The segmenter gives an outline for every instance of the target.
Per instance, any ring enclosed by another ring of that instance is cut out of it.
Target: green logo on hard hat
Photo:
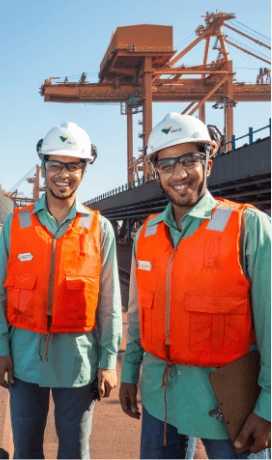
[[[61,141],[64,142],[69,138],[67,137],[60,136]]]
[[[169,128],[162,129],[161,131],[166,134],[168,134],[172,127],[171,125]]]

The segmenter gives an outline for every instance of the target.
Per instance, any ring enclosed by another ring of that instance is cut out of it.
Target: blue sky
[[[196,0],[140,1],[122,0],[112,1],[76,0],[38,0],[8,1],[1,6],[2,18],[0,32],[1,64],[2,83],[0,88],[1,110],[1,146],[0,183],[8,191],[37,163],[35,145],[54,126],[71,120],[87,131],[92,141],[98,148],[98,160],[88,171],[78,191],[78,197],[82,202],[126,183],[126,117],[120,114],[120,105],[68,104],[46,103],[39,94],[39,88],[47,77],[68,77],[70,81],[78,81],[82,72],[88,72],[87,81],[96,82],[100,64],[111,39],[111,33],[119,26],[147,23],[173,26],[174,48],[180,51],[195,38],[195,29],[204,22],[204,13],[219,11],[237,14],[235,20],[270,38],[270,2],[266,0],[230,0],[226,2],[219,0]],[[245,134],[250,126],[257,129],[268,124],[270,113],[270,103],[239,103],[234,114],[234,124],[236,137]],[[237,80],[255,83],[259,67],[268,65],[229,46],[230,57],[233,61]],[[187,104],[177,103],[153,103],[153,127],[169,112],[181,112]],[[201,64],[203,57],[203,45],[198,45],[193,52],[186,55],[178,64],[193,65]],[[212,103],[207,105],[206,123],[216,124],[223,130],[223,111],[211,109]],[[268,54],[267,50],[225,28],[230,40],[235,37],[242,46],[248,44],[253,52]],[[140,115],[134,115],[134,156],[138,156],[138,147],[142,146],[138,136]],[[31,187],[26,182],[19,188],[27,195],[31,195]],[[210,55],[216,59],[216,53]],[[267,130],[262,136],[268,135]]]

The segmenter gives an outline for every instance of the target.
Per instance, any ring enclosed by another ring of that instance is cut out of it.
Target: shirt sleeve
[[[271,238],[270,234],[271,226],[271,220],[269,216],[260,211],[248,208],[245,212],[246,222],[245,229],[244,252],[246,275],[250,281],[250,291],[253,320],[257,343],[261,358],[260,371],[258,382],[261,388],[261,392],[254,408],[253,412],[266,420],[270,420],[271,414],[271,357],[270,353],[271,339],[271,318],[270,314],[271,290]]]
[[[10,355],[9,339],[8,324],[6,317],[7,303],[7,288],[4,288],[3,286],[5,282],[7,274],[7,266],[9,254],[10,246],[10,234],[12,218],[12,213],[7,216],[4,222],[0,236],[0,356],[5,356]]]
[[[140,229],[137,234],[134,241],[132,259],[130,279],[130,284],[129,299],[127,321],[127,327],[126,350],[122,360],[122,374],[121,381],[124,383],[130,383],[137,384],[139,379],[141,363],[143,358],[144,350],[141,345],[138,301],[137,294],[136,267],[136,247],[139,234],[141,230]]]
[[[97,326],[97,330],[99,338],[99,367],[103,369],[115,369],[116,365],[117,355],[121,340],[122,332],[122,319],[121,298],[117,259],[115,237],[113,228],[110,222],[102,216],[100,216],[101,246],[100,253],[101,258],[100,287],[96,316]]]

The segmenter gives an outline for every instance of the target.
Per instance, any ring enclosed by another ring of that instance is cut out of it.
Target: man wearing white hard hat
[[[0,288],[0,385],[10,390],[10,408],[14,447],[14,458],[44,458],[43,447],[43,438],[48,413],[50,389],[55,403],[55,423],[59,441],[58,458],[89,458],[89,443],[95,399],[109,396],[117,381],[115,369],[117,354],[121,338],[121,304],[114,231],[109,221],[98,213],[82,205],[76,198],[76,191],[82,180],[88,165],[93,163],[97,156],[96,147],[91,144],[88,134],[74,123],[68,122],[54,128],[37,144],[37,151],[42,163],[47,189],[41,200],[22,209],[17,209],[5,219],[0,238],[1,281]],[[4,378],[8,372],[8,384]]]
[[[195,437],[201,438],[209,459],[269,458],[270,434],[270,217],[252,206],[212,197],[207,188],[207,179],[211,173],[212,159],[220,144],[220,134],[215,126],[206,127],[198,118],[170,112],[151,132],[148,142],[146,160],[155,171],[162,190],[169,200],[166,210],[158,215],[150,216],[135,236],[132,262],[126,351],[123,358],[120,397],[123,412],[139,420],[141,415],[137,403],[137,385],[142,364],[141,394],[143,405],[141,447],[141,459],[192,458]],[[223,419],[217,407],[217,400],[208,376],[211,372],[245,356],[258,347],[261,358],[261,368],[258,381],[261,391],[254,408],[246,420],[233,446]],[[242,448],[251,439],[250,448]]]

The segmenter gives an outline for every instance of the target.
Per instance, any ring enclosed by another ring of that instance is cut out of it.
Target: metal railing
[[[254,134],[264,130],[265,129],[269,129],[269,136],[271,139],[271,117],[269,120],[269,124],[261,128],[254,131],[252,127],[249,127],[249,129],[248,133],[244,135],[237,138],[233,134],[231,140],[232,141],[227,142],[221,146],[218,150],[217,154],[217,158],[227,153],[229,153],[233,152],[237,149],[236,142],[242,139],[247,138],[248,138],[248,143],[245,144],[240,147],[239,148],[254,144],[256,142],[258,142],[263,139],[257,139],[257,141],[253,141],[253,136]],[[231,150],[224,152],[223,148],[231,143]]]
[[[253,142],[253,135],[257,133],[266,129],[269,129],[269,136],[271,139],[271,117],[269,120],[269,124],[261,128],[254,131],[252,127],[250,127],[248,133],[244,135],[237,138],[233,134],[231,141],[224,144],[219,148],[217,154],[217,159],[224,155],[228,154],[237,150],[236,142],[247,137],[249,142],[238,148],[242,148],[260,141],[260,138]],[[134,180],[121,186],[117,187],[86,202],[84,204],[88,206],[92,203],[100,201],[116,195],[123,192],[127,191],[131,189],[145,184],[155,179],[155,171],[151,174],[148,173],[146,177],[139,178]],[[223,150],[225,145],[226,146],[231,144],[231,150],[226,152]]]

